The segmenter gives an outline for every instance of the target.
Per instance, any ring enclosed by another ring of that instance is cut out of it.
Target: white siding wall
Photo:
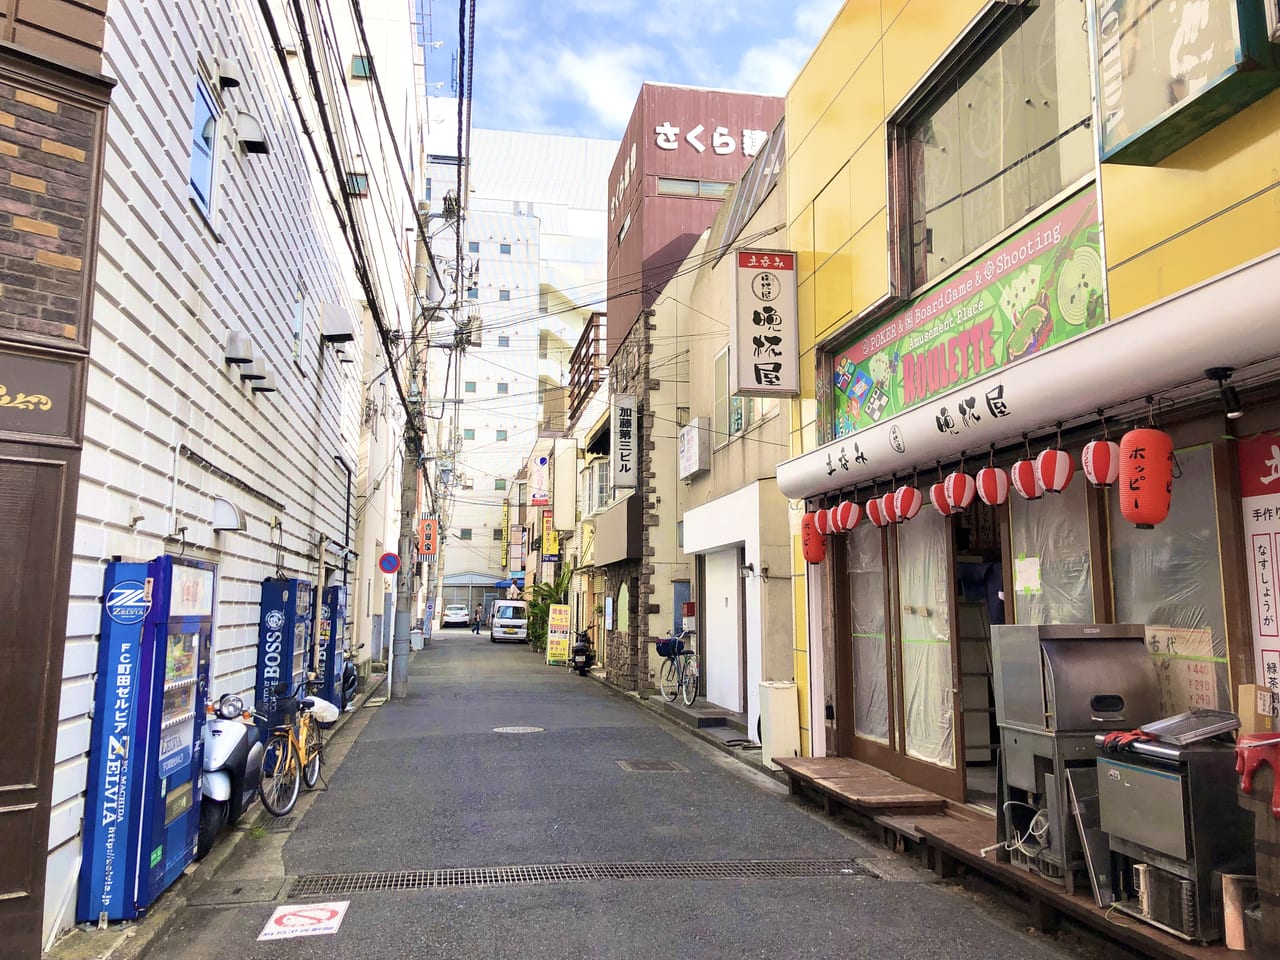
[[[71,924],[74,911],[104,564],[113,555],[145,560],[167,551],[214,560],[218,565],[211,692],[250,692],[254,678],[260,582],[281,568],[289,574],[316,577],[319,537],[342,542],[347,479],[334,454],[356,463],[363,405],[362,364],[343,364],[319,341],[319,303],[339,304],[360,322],[354,268],[304,142],[257,4],[113,0],[109,8],[104,70],[117,80],[108,120],[91,362],[50,827],[45,924],[46,941]],[[221,58],[237,60],[244,83],[223,93],[214,215],[207,223],[187,194],[196,75]],[[396,250],[405,235],[396,211],[413,209],[398,172],[388,175],[370,130],[371,182],[378,207],[366,212],[367,224],[382,223],[376,280],[391,323],[409,316]],[[279,393],[254,395],[222,357],[228,332],[245,331],[278,382]],[[234,147],[230,110],[254,113],[266,131],[270,155],[243,155]],[[246,531],[214,533],[209,520],[215,496],[234,501],[246,515]],[[412,90],[412,49],[378,65],[385,85]],[[299,280],[306,284],[305,327],[299,355],[293,356],[295,307]],[[380,21],[369,29],[396,32],[408,47],[409,0],[394,5],[400,27]],[[185,447],[226,473],[217,474],[182,454]],[[355,353],[373,356],[377,344],[356,340]],[[281,550],[273,546],[272,523],[279,519]],[[383,490],[398,497],[399,476]],[[407,117],[404,130],[417,131],[416,117]]]

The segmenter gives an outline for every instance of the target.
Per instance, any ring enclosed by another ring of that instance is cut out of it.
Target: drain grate
[[[848,876],[876,878],[875,874],[854,860],[781,860],[777,861],[728,861],[673,863],[638,862],[531,865],[302,876],[297,878],[289,892],[289,898],[320,897],[360,892],[396,890],[441,889],[622,880],[685,879],[697,880],[837,877]]]
[[[624,770],[630,772],[673,772],[684,773],[688,772],[687,768],[677,762],[669,760],[616,760],[615,762]]]
[[[269,833],[280,833],[289,832],[293,827],[297,819],[297,816],[285,816],[287,817],[274,818],[266,825],[265,830]]]

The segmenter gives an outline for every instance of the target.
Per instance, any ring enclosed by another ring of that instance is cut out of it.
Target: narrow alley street
[[[845,829],[787,796],[783,787],[592,680],[544,664],[524,645],[497,645],[459,629],[443,632],[411,662],[409,698],[361,710],[335,734],[321,792],[309,794],[293,819],[246,831],[222,866],[190,879],[189,902],[145,955],[150,960],[332,956],[347,958],[715,958],[1011,958],[1037,960],[1078,955],[1049,940],[1029,935],[1013,920],[993,920],[982,900],[934,879],[907,859],[858,841]],[[350,901],[339,930],[333,934],[260,942],[257,938],[278,905]],[[423,888],[424,871],[562,865],[552,881],[479,885],[453,872],[449,888]],[[794,876],[715,878],[735,861],[790,861]],[[627,771],[620,761],[673,761],[675,771]],[[670,872],[703,863],[711,876],[670,878]],[[574,865],[596,879],[569,883]],[[333,881],[362,873],[356,884]]]

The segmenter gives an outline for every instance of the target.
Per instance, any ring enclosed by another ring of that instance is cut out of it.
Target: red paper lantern
[[[1013,488],[1025,499],[1030,500],[1040,499],[1045,490],[1036,474],[1035,460],[1019,460],[1013,466],[1011,472],[1011,480]]]
[[[898,513],[894,498],[894,493],[891,491],[880,497],[881,506],[881,510],[886,522],[895,524],[900,522],[901,518]]]
[[[1152,428],[1139,428],[1125,434],[1120,445],[1120,459],[1119,482],[1121,512],[1125,519],[1141,529],[1150,529],[1167,518],[1171,503],[1173,464],[1173,445],[1171,437],[1163,431]]]
[[[828,524],[830,528],[829,533],[835,535],[844,532],[844,528],[839,521],[839,510],[837,505],[828,508]]]
[[[1107,487],[1115,483],[1118,478],[1120,463],[1120,445],[1108,439],[1086,443],[1082,453],[1082,469],[1089,482],[1096,486]]]
[[[945,517],[952,515],[953,509],[947,501],[945,494],[945,482],[938,482],[931,485],[929,489],[929,498],[932,504],[939,514]]]
[[[829,509],[823,508],[813,513],[816,532],[824,536],[831,533]]]
[[[882,499],[878,497],[873,497],[866,502],[865,509],[865,513],[868,520],[878,527],[883,527],[889,522],[884,513]]]
[[[815,513],[807,512],[802,519],[802,549],[805,560],[809,563],[820,563],[825,559],[826,553],[825,537],[817,530]]]
[[[1010,479],[1007,471],[1000,467],[988,466],[978,471],[976,478],[977,493],[984,503],[990,506],[999,506],[1005,502],[1009,493]]]
[[[975,480],[969,475],[961,471],[957,471],[948,475],[944,483],[944,490],[947,501],[954,513],[965,510],[972,502],[976,491]]]
[[[837,521],[843,531],[848,532],[854,530],[862,518],[862,508],[853,500],[844,500],[834,508]]]
[[[896,490],[893,496],[895,511],[900,521],[913,519],[918,513],[923,503],[923,499],[919,490],[913,486],[905,486]]]
[[[1035,471],[1037,480],[1046,492],[1059,493],[1069,485],[1074,473],[1074,464],[1069,454],[1062,449],[1052,448],[1041,452],[1035,460]]]

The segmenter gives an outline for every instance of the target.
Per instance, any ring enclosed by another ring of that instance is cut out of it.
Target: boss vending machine
[[[319,642],[315,645],[318,652],[317,663],[313,665],[319,685],[319,697],[341,708],[341,678],[343,667],[343,654],[345,642],[346,588],[340,584],[323,589],[319,623]]]
[[[313,589],[310,581],[297,578],[263,580],[260,613],[259,645],[255,692],[257,705],[265,705],[276,696],[275,687],[283,682],[291,695],[304,679],[311,641]]]
[[[141,915],[193,859],[197,836],[203,725],[212,634],[215,566],[199,561],[163,556],[149,562],[111,561],[105,573],[97,681],[90,756],[90,779],[86,803],[84,848],[77,911],[78,922],[131,919]]]

